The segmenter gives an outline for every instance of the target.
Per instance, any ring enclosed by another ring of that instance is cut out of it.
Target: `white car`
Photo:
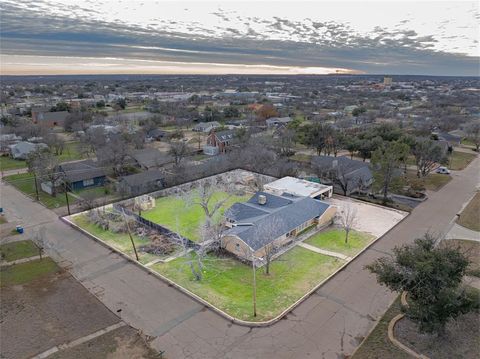
[[[443,174],[450,174],[450,172],[448,168],[443,166],[441,166],[437,168],[436,173]]]

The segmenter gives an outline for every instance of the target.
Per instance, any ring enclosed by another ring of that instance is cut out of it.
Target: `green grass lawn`
[[[66,142],[65,145],[63,152],[59,155],[57,156],[59,161],[60,162],[64,162],[83,159],[84,157],[78,150],[78,142]]]
[[[134,251],[128,233],[116,233],[109,231],[103,229],[97,225],[89,221],[86,215],[79,215],[72,218],[73,222],[90,233],[101,239],[111,246],[135,259]],[[145,264],[155,259],[161,258],[161,257],[147,253],[141,252],[139,250],[140,246],[147,245],[151,242],[148,238],[135,235],[133,235],[134,241],[139,257],[141,263]]]
[[[420,181],[427,190],[433,191],[437,191],[449,182],[451,181],[451,176],[446,174],[430,173],[426,177],[418,178],[415,170],[407,170],[407,177],[409,181]]]
[[[0,257],[4,260],[8,262],[24,258],[35,256],[39,254],[38,249],[32,241],[28,240],[24,240],[20,241],[12,242],[0,245]]]
[[[44,275],[58,271],[60,269],[52,259],[48,258],[35,260],[24,263],[3,267],[0,271],[0,287],[4,287],[14,285],[20,285],[31,281]]]
[[[254,321],[268,320],[279,314],[308,291],[338,269],[344,262],[335,258],[322,255],[299,247],[295,247],[271,263],[270,275],[265,275],[263,269],[257,269],[257,317],[253,317],[252,308],[252,267],[231,258],[221,258],[211,255],[205,261],[205,270],[201,281],[194,281],[186,258],[180,258],[168,263],[156,264],[151,268],[184,287],[233,316],[240,319]]]
[[[99,198],[104,197],[106,196],[105,191],[105,187],[101,186],[97,187],[87,188],[83,189],[74,191],[74,195],[75,194],[85,199],[95,199]]]
[[[454,170],[462,170],[467,167],[470,162],[474,160],[477,155],[474,153],[468,153],[456,151],[452,151],[454,152],[449,156],[449,169]]]
[[[355,231],[351,231],[349,235],[348,243],[345,243],[345,231],[338,229],[327,229],[329,230],[322,231],[307,239],[305,243],[312,245],[319,248],[343,254],[349,256],[353,256],[359,252],[376,238],[369,234]]]
[[[6,218],[4,217],[6,216],[0,215],[0,224],[3,224],[8,222]]]
[[[21,174],[17,174],[4,177],[5,181],[12,185],[20,191],[35,199],[36,197],[34,178],[31,174],[27,173],[23,173]],[[54,197],[45,192],[41,191],[40,184],[39,182],[38,186],[39,194],[39,201],[49,208],[54,208],[66,206],[66,199],[64,193],[59,193]],[[69,201],[70,205],[73,205],[77,199],[69,194]]]
[[[299,153],[289,157],[289,159],[295,161],[311,163],[310,162],[313,156],[305,154]]]
[[[7,156],[1,156],[0,159],[0,170],[3,171],[25,168],[27,166],[25,160],[17,160]]]
[[[206,217],[202,208],[197,204],[188,205],[183,198],[171,196],[166,197],[161,197],[156,199],[156,207],[151,210],[142,212],[142,217],[166,227],[171,230],[193,241],[200,241],[199,227],[204,223]],[[243,196],[232,196],[225,202],[223,206],[216,214],[217,219],[221,217],[226,209],[230,207],[233,203],[246,201],[251,195]],[[218,191],[214,194],[210,203],[212,208],[219,201],[224,199],[229,195],[225,192]]]
[[[389,340],[387,332],[388,332],[388,324],[396,315],[400,313],[400,297],[398,297],[392,305],[386,312],[373,330],[358,349],[352,357],[352,359],[381,359],[385,358],[406,359],[411,359],[412,357],[400,349],[393,345],[393,343]]]
[[[472,230],[480,231],[480,192],[477,192],[473,198],[463,210],[457,220],[458,224]]]

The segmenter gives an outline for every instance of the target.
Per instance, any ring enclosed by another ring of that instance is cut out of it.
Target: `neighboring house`
[[[121,177],[117,184],[118,190],[122,193],[129,195],[138,195],[143,193],[150,192],[164,188],[166,184],[165,181],[165,175],[162,171],[158,170],[150,170],[140,173]]]
[[[217,132],[213,129],[208,136],[206,141],[206,145],[204,147],[204,153],[208,155],[216,155],[220,153],[225,153],[228,147],[231,143],[235,136],[235,130],[228,130]]]
[[[100,168],[97,163],[89,159],[81,161],[64,163],[60,164],[60,171],[64,172],[64,180],[68,186],[69,190],[73,191],[98,186],[103,186],[106,180],[106,175],[104,169]]]
[[[32,111],[32,119],[33,123],[37,124],[43,127],[47,127],[64,126],[65,121],[69,115],[68,111],[51,112],[37,111]]]
[[[49,148],[46,144],[42,143],[34,143],[23,141],[8,146],[11,157],[15,159],[23,160],[27,159],[28,155],[33,152],[40,148],[45,149]]]
[[[304,197],[309,197],[317,199],[323,199],[332,197],[333,191],[333,187],[322,184],[309,181],[293,177],[287,176],[282,178],[264,185],[263,187],[265,191],[275,195],[281,195],[285,193],[292,195]]]
[[[449,133],[434,133],[434,135],[436,135],[440,141],[442,140],[447,142],[449,146],[456,146],[460,145],[462,138],[461,136]]]
[[[2,154],[6,154],[10,153],[10,149],[9,146],[14,144],[19,141],[21,141],[21,137],[17,136],[14,134],[4,134],[0,135],[0,153]]]
[[[143,169],[147,170],[153,168],[157,168],[169,163],[173,162],[173,158],[170,156],[163,153],[156,149],[152,148],[144,148],[146,149],[136,150],[130,155],[134,160],[137,166]]]
[[[245,260],[252,260],[252,255],[257,259],[262,260],[273,245],[278,249],[293,242],[299,234],[311,226],[323,227],[331,224],[336,213],[336,208],[325,202],[308,197],[303,197],[284,194],[280,196],[265,192],[258,192],[246,202],[242,203],[238,202],[232,205],[225,213],[228,229],[222,238],[222,246],[228,251]]]
[[[318,173],[322,183],[333,185],[334,192],[344,195],[349,195],[356,192],[362,192],[369,188],[373,182],[373,176],[368,163],[347,158],[349,157],[314,156],[311,161],[312,166]]]
[[[147,133],[147,139],[159,141],[165,137],[166,137],[167,133],[166,131],[162,130],[157,128],[152,130]]]
[[[194,126],[192,130],[197,132],[201,132],[208,133],[212,130],[217,128],[221,127],[221,124],[220,123],[216,121],[211,121],[213,122],[201,122]]]
[[[267,127],[284,127],[288,125],[293,119],[289,117],[281,117],[283,118],[276,117],[272,117],[265,120]]]
[[[98,166],[98,164],[91,159],[79,161],[63,163],[59,165],[58,170],[59,172],[63,172],[63,180],[57,184],[57,192],[62,191],[65,183],[69,191],[75,191],[104,185],[106,181],[106,175],[104,170]],[[51,182],[41,182],[41,189],[47,193],[52,194],[52,187]]]

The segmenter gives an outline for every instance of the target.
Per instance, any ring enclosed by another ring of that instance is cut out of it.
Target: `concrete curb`
[[[149,274],[158,278],[168,285],[177,289],[203,305],[209,308],[226,319],[235,324],[248,327],[268,327],[276,323],[293,310],[326,283],[345,268],[358,257],[370,248],[375,243],[386,235],[409,216],[410,213],[393,209],[402,213],[406,213],[406,216],[404,217],[385,233],[370,243],[358,253],[349,261],[346,262],[326,278],[320,282],[296,301],[278,315],[270,320],[257,322],[241,320],[234,317],[223,311],[197,295],[166,277],[154,271],[113,247],[74,223],[69,219],[83,214],[88,211],[81,212],[68,216],[58,218],[70,226],[96,241],[108,249],[118,254],[126,260],[138,266]]]
[[[398,314],[389,322],[388,327],[388,337],[391,342],[394,345],[408,354],[416,358],[421,359],[431,359],[423,354],[419,354],[405,345],[395,338],[394,334],[394,330],[397,323],[403,318],[404,318],[404,314]],[[407,292],[403,292],[401,295],[401,302],[403,306],[408,306],[406,299]]]

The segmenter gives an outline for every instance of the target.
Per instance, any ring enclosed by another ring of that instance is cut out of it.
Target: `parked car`
[[[441,166],[437,168],[436,173],[443,174],[450,174],[450,172],[448,168],[443,166]]]

